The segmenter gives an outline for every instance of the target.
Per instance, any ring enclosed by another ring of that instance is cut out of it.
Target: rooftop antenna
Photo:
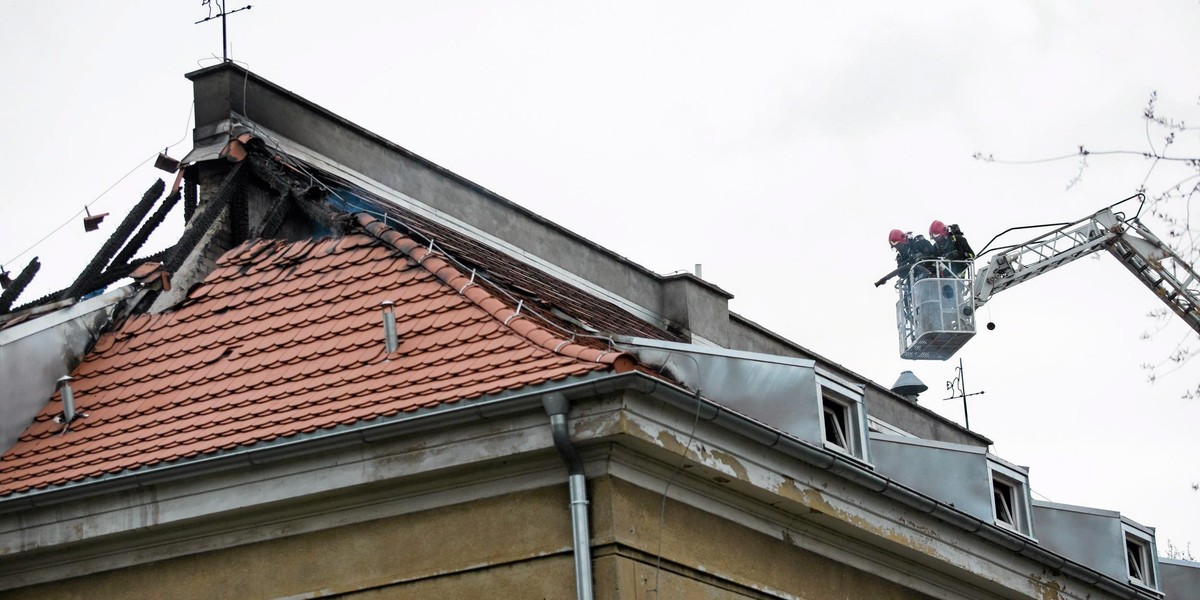
[[[953,380],[946,382],[946,389],[950,391],[952,395],[942,400],[951,400],[961,398],[963,403],[965,427],[969,430],[969,416],[967,402],[968,397],[987,393],[983,391],[968,394],[965,390],[965,379],[963,369],[962,359],[960,358],[958,367],[955,368],[956,375]]]
[[[222,26],[222,42],[223,62],[229,62],[227,51],[228,46],[227,41],[227,33],[226,16],[244,10],[252,9],[252,5],[249,5],[227,12],[225,8],[225,0],[202,0],[202,6],[207,6],[209,9],[209,17],[196,22],[195,24],[199,24],[213,19],[220,18]],[[219,11],[219,14],[212,14],[214,4]]]

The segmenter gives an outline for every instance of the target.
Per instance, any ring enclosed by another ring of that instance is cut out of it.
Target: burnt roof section
[[[574,341],[527,312],[522,314],[483,285],[468,285],[469,277],[440,256],[367,215],[358,216],[359,234],[289,243],[273,240],[248,241],[224,254],[217,267],[174,311],[133,316],[102,338],[72,375],[76,407],[88,413],[65,433],[54,418],[63,409],[56,395],[0,460],[0,497],[284,440],[300,435],[465,401],[602,370],[632,369],[632,360],[595,339]],[[397,351],[388,353],[384,345],[380,303],[393,301],[400,342]]]

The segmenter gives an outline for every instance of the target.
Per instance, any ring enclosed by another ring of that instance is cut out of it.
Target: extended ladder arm
[[[974,283],[973,292],[976,308],[986,303],[994,294],[1105,248],[1112,254],[1192,328],[1200,334],[1200,279],[1195,270],[1136,220],[1124,221],[1108,207],[1092,215],[992,257],[988,264],[980,268]]]
[[[1172,251],[1172,250],[1135,220],[1126,222],[1127,229],[1107,248],[1119,261],[1195,331],[1200,334],[1200,278],[1194,268]]]

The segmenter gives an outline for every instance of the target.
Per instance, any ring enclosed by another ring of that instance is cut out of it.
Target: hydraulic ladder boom
[[[978,271],[973,288],[975,308],[984,305],[994,294],[1102,249],[1106,249],[1194,330],[1200,333],[1200,278],[1195,270],[1141,224],[1136,218],[1127,221],[1110,206],[1092,215],[996,255]]]

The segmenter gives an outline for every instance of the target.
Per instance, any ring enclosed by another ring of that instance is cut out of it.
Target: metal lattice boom
[[[994,256],[985,266],[979,269],[973,288],[976,308],[987,302],[994,294],[1105,248],[1194,330],[1200,333],[1200,279],[1193,267],[1173,252],[1170,247],[1150,232],[1136,219],[1126,220],[1109,207],[1094,214]]]

